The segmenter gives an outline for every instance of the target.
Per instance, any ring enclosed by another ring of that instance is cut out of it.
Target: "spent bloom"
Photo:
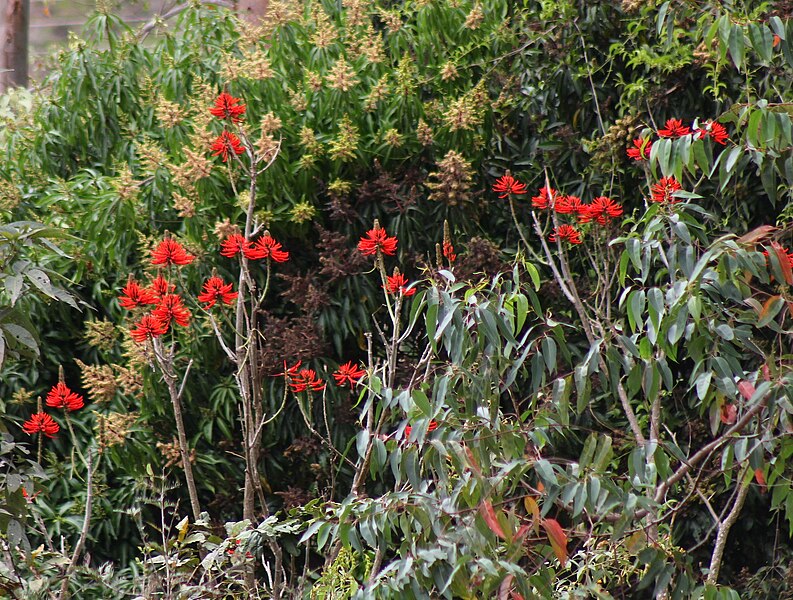
[[[319,379],[314,369],[304,368],[293,374],[286,371],[290,378],[289,385],[293,393],[297,393],[309,390],[312,391],[320,391],[324,389],[325,385],[323,381]]]
[[[633,147],[627,149],[627,156],[633,160],[638,161],[648,159],[651,153],[652,143],[649,138],[635,138],[633,141]]]
[[[677,181],[675,177],[664,177],[651,187],[651,201],[658,203],[668,203],[672,204],[680,202],[680,199],[673,196],[674,193],[682,189],[681,184]]]
[[[178,241],[166,236],[152,253],[152,265],[187,265],[191,263],[195,257],[187,252],[183,246]]]
[[[244,149],[238,136],[233,133],[224,130],[214,141],[211,146],[212,156],[221,156],[222,162],[226,162],[231,154],[239,155],[244,153]]]
[[[408,283],[404,275],[399,272],[396,268],[394,274],[391,276],[386,276],[386,284],[384,287],[389,294],[401,294],[406,297],[414,295],[416,291],[415,288],[407,288]]]
[[[143,316],[140,320],[130,332],[131,337],[138,343],[144,343],[149,337],[154,338],[164,334],[168,331],[168,326],[159,319],[151,314]]]
[[[217,276],[211,276],[204,284],[202,293],[197,296],[198,301],[204,303],[204,308],[207,309],[211,308],[219,301],[224,304],[232,304],[239,294],[236,292],[232,291],[233,283],[226,284],[223,279]]]
[[[682,125],[682,120],[673,118],[666,121],[664,128],[658,130],[659,137],[666,138],[676,138],[691,134],[690,128]]]
[[[153,304],[157,304],[157,299],[150,289],[144,288],[130,276],[126,285],[122,290],[122,296],[119,296],[120,306],[128,310],[132,310],[140,306]]]
[[[54,421],[50,415],[43,412],[39,412],[32,415],[28,420],[24,422],[22,427],[24,431],[30,435],[37,433],[42,433],[50,438],[54,437],[60,429],[58,424]]]
[[[266,231],[255,243],[243,251],[244,255],[249,259],[253,260],[269,258],[276,262],[286,262],[289,258],[289,252],[282,250],[282,245],[278,242]]]
[[[69,389],[63,382],[60,382],[52,387],[46,398],[46,405],[51,408],[61,408],[71,412],[84,407],[84,401],[83,397]]]
[[[499,178],[494,184],[492,188],[494,192],[499,193],[499,198],[503,199],[508,197],[510,194],[517,195],[522,195],[526,194],[526,185],[518,181],[508,173]]]
[[[596,221],[599,225],[606,225],[612,219],[620,216],[624,213],[622,206],[611,199],[607,197],[602,196],[594,199],[591,204],[587,205],[586,212],[579,217],[580,222]]]
[[[223,91],[216,99],[213,108],[210,108],[210,113],[214,116],[220,119],[228,119],[235,123],[241,122],[241,115],[246,112],[246,105],[240,104],[241,100]]]
[[[376,220],[374,228],[368,231],[361,239],[358,244],[358,250],[365,255],[375,255],[379,251],[386,255],[394,255],[396,251],[398,241],[396,237],[389,237],[384,229],[382,229]]]
[[[339,368],[333,375],[337,385],[342,386],[349,384],[351,388],[367,373],[365,371],[351,361],[339,366]]]
[[[555,228],[553,233],[548,237],[551,242],[566,240],[571,244],[581,244],[580,232],[573,227],[565,224]]]

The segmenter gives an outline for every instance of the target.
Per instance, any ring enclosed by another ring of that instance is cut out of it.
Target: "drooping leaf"
[[[541,522],[545,530],[553,550],[562,567],[565,567],[568,556],[567,545],[568,540],[565,531],[555,519],[546,518]]]

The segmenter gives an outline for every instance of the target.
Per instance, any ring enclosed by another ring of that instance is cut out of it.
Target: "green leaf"
[[[729,43],[729,50],[730,56],[737,70],[740,72],[744,62],[745,48],[744,33],[742,28],[740,25],[734,24],[730,32]]]
[[[559,483],[551,463],[545,459],[539,459],[534,464],[534,468],[535,470],[546,486],[553,486],[558,487]]]
[[[426,417],[432,417],[432,411],[431,404],[427,396],[424,392],[419,389],[414,389],[412,392],[412,399],[416,405]]]

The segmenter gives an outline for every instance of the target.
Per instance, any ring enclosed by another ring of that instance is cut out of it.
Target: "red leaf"
[[[755,478],[757,482],[760,487],[762,493],[767,493],[767,487],[765,477],[762,469],[759,468],[754,471]]]
[[[793,285],[793,269],[791,266],[791,261],[784,247],[775,242],[771,242],[771,247],[775,252],[779,262],[784,280],[789,285]]]
[[[496,535],[502,539],[506,539],[507,538],[499,522],[494,508],[491,502],[485,500],[480,506],[479,512],[488,526]]]
[[[499,587],[498,596],[498,600],[509,600],[512,582],[515,575],[509,574],[503,580]]]
[[[553,519],[544,519],[542,523],[551,544],[552,548],[562,567],[565,567],[568,555],[567,552],[567,538],[563,529],[557,521]]]
[[[769,225],[762,225],[747,233],[737,239],[737,242],[743,244],[756,244],[757,242],[766,238],[772,233],[777,230],[777,228]]]
[[[721,407],[721,413],[720,418],[722,423],[730,425],[735,423],[737,419],[737,408],[735,404],[726,404]]]
[[[764,380],[770,382],[771,380],[771,375],[770,370],[767,364],[762,365],[762,371]]]
[[[754,385],[750,382],[745,380],[741,380],[737,385],[738,390],[742,397],[746,400],[750,400],[756,391]]]

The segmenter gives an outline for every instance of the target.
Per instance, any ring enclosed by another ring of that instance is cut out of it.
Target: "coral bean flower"
[[[554,205],[554,200],[557,195],[557,191],[547,186],[545,186],[539,189],[539,195],[532,197],[531,201],[533,210],[534,209],[542,210]]]
[[[187,326],[191,315],[189,311],[184,305],[181,297],[176,294],[167,294],[160,299],[160,302],[152,312],[152,316],[168,327],[172,320],[181,326]]]
[[[439,425],[437,421],[431,420],[428,425],[427,432],[431,432],[437,429]],[[412,431],[412,425],[406,425],[404,433],[404,438],[408,438]]]
[[[239,123],[241,120],[241,115],[246,112],[246,106],[240,103],[241,100],[223,91],[216,99],[214,107],[210,109],[210,113],[214,116],[220,119],[229,119],[234,123]]]
[[[289,252],[282,250],[282,245],[278,242],[266,232],[248,248],[243,250],[244,255],[250,260],[264,259],[268,258],[280,263],[289,260]]]
[[[396,237],[389,237],[385,230],[376,225],[373,229],[369,230],[361,239],[358,244],[358,250],[365,255],[376,255],[378,251],[386,255],[394,255],[396,251],[398,241]]]
[[[143,316],[133,329],[129,331],[131,336],[137,343],[143,343],[150,337],[155,338],[166,333],[168,329],[168,325],[156,317],[152,314],[148,314]]]
[[[239,138],[233,133],[224,131],[215,139],[210,148],[212,152],[212,156],[220,156],[223,163],[227,162],[230,155],[232,153],[239,155],[244,153],[244,149]]]
[[[152,282],[148,289],[155,297],[155,304],[159,302],[162,297],[174,291],[175,289],[175,285],[168,282],[162,275],[158,275]]]
[[[160,242],[156,249],[152,252],[152,265],[177,265],[181,266],[190,264],[196,258],[187,252],[181,244],[172,238],[167,237]]]
[[[510,194],[515,195],[523,195],[527,193],[526,185],[518,181],[508,173],[498,178],[492,187],[492,191],[499,193],[499,198],[503,199],[508,197]]]
[[[651,153],[652,143],[648,138],[637,138],[633,140],[633,148],[628,148],[626,152],[628,157],[635,161],[638,161],[648,159]]]
[[[659,137],[666,138],[676,138],[691,134],[690,128],[682,125],[682,120],[678,119],[668,119],[665,124],[664,128],[658,130]]]
[[[401,293],[403,296],[408,297],[414,295],[417,289],[413,288],[407,289],[408,283],[404,275],[398,272],[397,272],[392,276],[386,276],[386,284],[385,289],[390,294],[396,294]]]
[[[333,373],[333,376],[338,386],[344,386],[345,384],[349,384],[351,388],[367,373],[357,365],[354,365],[352,361],[350,361],[340,366],[337,372]]]
[[[680,199],[673,196],[674,192],[681,190],[682,188],[681,184],[673,177],[664,177],[659,180],[659,182],[651,187],[651,201],[658,203],[668,203],[672,204],[680,202]]]
[[[231,234],[221,242],[221,254],[222,256],[231,258],[240,253],[245,253],[252,245],[250,241],[246,240],[244,236],[240,234]]]
[[[613,218],[620,217],[623,213],[623,208],[617,203],[607,197],[597,197],[586,207],[586,214],[579,217],[579,222],[588,222],[593,220],[601,225],[605,225]]]
[[[211,308],[219,301],[224,304],[232,304],[239,294],[236,292],[232,291],[233,284],[229,283],[225,284],[221,277],[213,276],[206,281],[203,287],[203,292],[197,296],[198,301],[205,304],[204,308],[207,309]]]
[[[54,421],[50,415],[40,411],[39,413],[33,414],[28,420],[24,422],[22,427],[24,431],[30,435],[37,433],[42,433],[52,439],[58,432],[60,428],[58,424]]]
[[[724,126],[716,122],[708,121],[704,123],[704,128],[694,130],[695,139],[702,139],[710,136],[715,142],[721,145],[725,145],[729,137]]]
[[[576,196],[560,196],[556,201],[554,205],[555,211],[560,214],[583,214],[586,209],[580,198]]]
[[[61,408],[70,412],[78,410],[84,407],[84,401],[83,397],[69,389],[63,382],[60,382],[52,387],[46,398],[46,405],[51,408]]]
[[[571,244],[577,245],[581,243],[580,233],[573,227],[565,224],[555,228],[554,232],[549,236],[549,240],[553,242],[560,240],[566,240]]]
[[[447,258],[450,263],[452,263],[456,260],[457,256],[454,247],[450,241],[444,241],[442,248],[442,253],[445,258]]]
[[[122,290],[122,296],[119,297],[120,305],[127,310],[131,310],[144,305],[156,304],[158,300],[154,293],[149,289],[141,287],[140,284],[130,277],[126,285]]]
[[[300,370],[294,375],[290,374],[290,380],[289,385],[293,393],[298,393],[308,390],[315,391],[322,391],[325,387],[325,383],[319,379],[316,373],[313,369],[304,368]]]

